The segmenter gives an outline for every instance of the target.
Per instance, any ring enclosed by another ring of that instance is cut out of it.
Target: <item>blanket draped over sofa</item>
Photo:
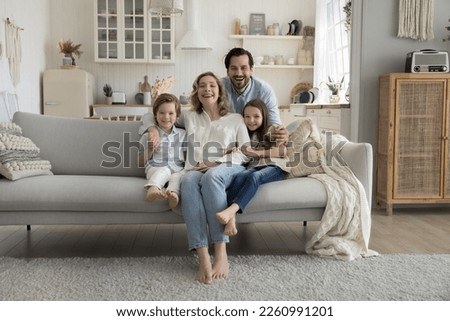
[[[310,176],[322,182],[326,189],[327,193],[327,204],[318,229],[306,245],[306,252],[310,254],[314,254],[322,256],[333,256],[340,259],[347,260],[352,260],[356,258],[377,255],[377,252],[368,249],[371,225],[370,209],[364,188],[354,174],[346,164],[342,164],[339,160],[328,156],[327,152],[331,152],[348,142],[344,136],[338,135],[333,135],[331,141],[331,148],[323,148],[319,150],[319,154],[321,166],[324,170],[324,174],[311,174]],[[322,136],[320,143],[321,146],[326,146],[326,136]]]
[[[144,186],[146,182],[144,168],[139,168],[137,158],[140,121],[105,121],[49,116],[23,112],[16,112],[12,121],[22,128],[22,135],[28,138],[39,148],[41,158],[50,162],[53,175],[40,175],[11,180],[0,177],[0,225],[97,224],[168,224],[185,223],[179,209],[170,210],[165,200],[157,200],[151,203],[146,202]],[[368,248],[370,233],[370,209],[372,189],[372,147],[366,143],[343,142],[343,137],[332,134],[335,147],[318,148],[322,170],[292,178],[262,185],[243,213],[237,217],[237,223],[320,221],[319,227],[306,246],[307,253],[349,260],[373,254]],[[287,127],[293,132],[300,127],[297,123]],[[313,132],[314,128],[305,122],[304,130]],[[319,142],[318,138],[308,137],[312,141]],[[327,142],[319,141],[325,147]]]

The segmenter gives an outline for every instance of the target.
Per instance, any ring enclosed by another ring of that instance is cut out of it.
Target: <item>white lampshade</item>
[[[151,13],[164,16],[178,16],[183,14],[184,10],[183,4],[183,0],[148,0],[150,1],[149,10]]]

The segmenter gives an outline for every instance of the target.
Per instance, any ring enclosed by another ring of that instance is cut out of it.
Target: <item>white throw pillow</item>
[[[42,160],[40,157],[40,150],[29,138],[22,136],[22,130],[17,124],[10,122],[0,122],[0,174],[10,180],[15,180],[26,177],[42,175],[54,175],[51,171],[51,163],[47,160]]]

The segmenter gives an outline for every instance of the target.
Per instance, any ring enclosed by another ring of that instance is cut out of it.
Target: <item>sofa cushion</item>
[[[279,181],[261,185],[253,198],[246,208],[243,214],[253,212],[257,213],[267,211],[306,208],[324,208],[327,201],[327,194],[323,185],[317,179],[306,177],[302,177],[300,178],[291,178]]]
[[[22,135],[22,129],[17,124],[10,122],[0,122],[0,174],[10,180],[15,180],[26,177],[42,175],[52,175],[50,162],[40,158],[40,149],[34,144],[32,140]]]
[[[3,211],[66,211],[107,212],[136,212],[149,213],[170,211],[166,200],[156,200],[151,203],[145,201],[146,193],[143,186],[146,182],[145,178],[131,177],[76,175],[54,175],[47,176],[30,177],[24,180],[14,181],[0,180],[0,203]]]
[[[139,139],[138,130],[140,125],[140,121],[109,121],[69,118],[20,112],[16,112],[12,120],[21,127],[24,135],[32,139],[35,144],[40,147],[41,157],[50,161],[52,165],[52,172],[56,175],[64,174],[75,175],[137,176],[145,177],[144,168],[138,166],[138,155]]]

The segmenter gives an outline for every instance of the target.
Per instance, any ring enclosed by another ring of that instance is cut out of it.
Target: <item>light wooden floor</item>
[[[171,255],[181,256],[190,254],[187,250],[186,231],[183,224],[160,224],[153,225],[62,226],[32,226],[31,231],[27,231],[25,226],[0,226],[0,256],[24,258],[39,257],[137,257]],[[450,208],[441,209],[396,209],[393,216],[386,216],[384,212],[375,210],[372,213],[372,230],[369,248],[382,253],[450,253]],[[239,234],[232,238],[228,248],[230,255],[246,255],[255,254],[260,255],[279,254],[288,255],[303,254],[306,242],[318,226],[318,222],[310,222],[306,228],[300,223],[265,223],[243,224],[238,226]]]

